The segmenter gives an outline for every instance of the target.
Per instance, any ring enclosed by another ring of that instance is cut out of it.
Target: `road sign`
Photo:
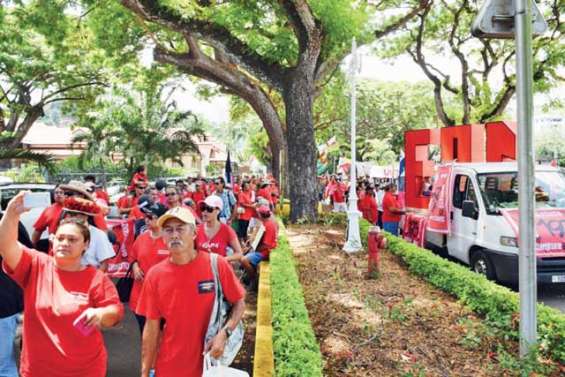
[[[472,25],[471,31],[474,37],[483,38],[512,39],[515,37],[515,17],[516,13],[514,0],[487,0],[480,9],[478,14]],[[532,11],[532,28],[533,36],[538,36],[543,34],[547,29],[547,24],[535,3],[535,1],[531,1]]]

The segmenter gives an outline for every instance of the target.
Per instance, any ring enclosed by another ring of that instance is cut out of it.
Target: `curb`
[[[272,325],[271,300],[270,267],[269,262],[262,261],[260,264],[259,285],[258,289],[257,306],[256,332],[253,377],[270,377],[274,376],[273,330]]]

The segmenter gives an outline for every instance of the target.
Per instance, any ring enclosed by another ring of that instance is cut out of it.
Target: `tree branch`
[[[419,15],[420,21],[416,38],[416,51],[407,50],[408,53],[421,68],[425,74],[432,82],[434,86],[434,99],[437,115],[445,126],[452,126],[456,122],[447,115],[443,101],[442,94],[442,81],[430,71],[422,53],[423,37],[425,21],[430,9],[428,6],[423,13]]]
[[[383,28],[379,30],[375,31],[375,38],[379,39],[388,35],[396,31],[401,28],[414,18],[418,13],[427,8],[432,4],[433,0],[420,0],[419,5],[413,8],[407,13],[388,25]]]
[[[180,33],[185,36],[189,34],[197,38],[205,40],[215,48],[222,51],[246,70],[250,72],[269,84],[279,89],[283,87],[285,69],[277,63],[267,61],[247,45],[236,37],[228,30],[220,25],[203,20],[192,18],[184,18],[174,12],[165,6],[159,4],[158,0],[121,0],[122,5],[129,9],[145,20],[163,25],[169,29]]]
[[[462,43],[461,41],[456,44],[454,39],[457,39],[457,31],[459,27],[461,14],[466,8],[467,0],[464,0],[462,5],[455,9],[450,8],[448,4],[443,0],[441,1],[447,9],[453,14],[453,21],[448,40],[451,49],[461,63],[461,92],[463,103],[463,115],[462,120],[463,124],[470,124],[470,118],[471,106],[469,96],[469,84],[468,77],[469,65],[464,55],[459,48]]]

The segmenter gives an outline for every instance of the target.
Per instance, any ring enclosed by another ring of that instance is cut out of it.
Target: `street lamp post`
[[[515,0],[516,14],[515,13],[517,97],[518,117],[518,175],[520,220],[519,225],[519,281],[520,303],[520,356],[525,357],[537,340],[537,328],[536,308],[537,294],[535,220],[534,177],[533,121],[533,95],[532,30],[531,0]]]
[[[342,249],[348,253],[354,253],[359,251],[363,248],[360,240],[359,219],[361,215],[357,207],[356,180],[356,76],[360,66],[355,37],[352,42],[352,49],[351,60],[349,70],[349,74],[351,82],[351,155],[350,178],[349,198],[348,218],[347,241]]]

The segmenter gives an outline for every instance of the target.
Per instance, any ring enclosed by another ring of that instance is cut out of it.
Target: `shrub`
[[[319,346],[315,337],[306,309],[302,287],[299,281],[293,256],[284,232],[284,228],[281,223],[281,231],[277,248],[270,254],[272,302],[273,345],[275,360],[275,373],[277,377],[295,376],[308,377],[315,377],[322,376],[322,359]]]
[[[401,258],[411,271],[442,290],[455,296],[465,305],[475,312],[484,316],[488,324],[502,331],[505,337],[515,340],[519,340],[519,295],[507,288],[488,280],[483,276],[475,273],[463,266],[438,256],[427,250],[416,246],[390,234],[386,234],[389,251]],[[537,307],[538,319],[538,337],[539,351],[544,355],[561,364],[565,364],[565,316],[556,310],[539,303]],[[360,229],[363,242],[367,241],[367,234],[370,224],[362,219]]]

